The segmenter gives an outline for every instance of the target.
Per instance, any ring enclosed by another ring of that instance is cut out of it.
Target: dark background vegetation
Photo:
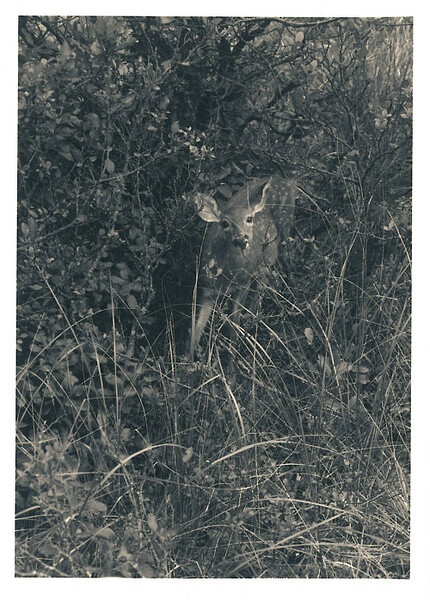
[[[412,19],[277,19],[273,18],[39,17],[19,18],[19,101],[17,330],[17,575],[48,577],[318,577],[405,578],[409,576],[410,274]],[[198,190],[226,201],[250,177],[274,173],[297,180],[300,188],[294,225],[256,317],[245,320],[233,377],[226,374],[216,356],[223,340],[215,321],[205,337],[203,359],[193,364],[184,359],[189,329],[196,257],[203,232],[192,199]]]

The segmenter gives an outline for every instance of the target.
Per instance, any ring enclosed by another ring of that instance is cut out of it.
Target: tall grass
[[[255,314],[245,312],[235,345],[228,343],[229,361],[219,358],[228,345],[221,332],[225,314],[215,314],[205,333],[200,360],[192,364],[177,354],[174,327],[167,327],[163,354],[158,343],[151,345],[138,329],[136,334],[142,358],[137,361],[117,327],[114,299],[111,335],[102,337],[89,319],[72,323],[59,305],[65,328],[50,344],[39,348],[36,338],[28,361],[19,372],[17,445],[18,491],[17,574],[22,576],[89,577],[112,575],[131,577],[290,577],[404,578],[408,576],[409,486],[409,396],[410,256],[399,227],[395,246],[370,274],[359,273],[353,282],[346,279],[348,257],[362,223],[350,224],[348,245],[344,222],[329,231],[332,252],[324,254],[324,239],[290,237],[288,252],[296,257],[290,272],[274,271]],[[76,377],[77,364],[83,377]]]

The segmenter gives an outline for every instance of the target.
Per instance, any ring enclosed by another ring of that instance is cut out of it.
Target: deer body
[[[204,329],[217,302],[227,298],[230,303],[230,318],[234,328],[240,321],[240,313],[251,287],[263,279],[272,265],[276,262],[278,254],[279,235],[271,208],[271,204],[279,204],[280,195],[285,197],[286,181],[276,177],[254,179],[245,186],[222,208],[211,196],[198,194],[196,200],[199,210],[198,214],[205,221],[209,223],[203,244],[200,262],[198,285],[200,292],[199,310],[196,320],[193,314],[190,348],[190,355],[192,360]]]

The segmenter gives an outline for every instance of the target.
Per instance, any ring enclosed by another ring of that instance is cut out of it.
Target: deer
[[[202,244],[194,294],[189,352],[190,360],[193,361],[204,330],[217,303],[224,302],[229,305],[230,329],[229,338],[238,330],[242,310],[250,291],[267,278],[267,274],[277,261],[280,239],[285,239],[293,219],[295,200],[295,188],[294,183],[276,175],[268,178],[254,178],[244,186],[223,206],[212,196],[200,193],[196,194],[195,199],[199,217],[208,224]],[[199,309],[197,314],[196,305],[197,289],[199,293]],[[275,224],[276,212],[281,215]]]

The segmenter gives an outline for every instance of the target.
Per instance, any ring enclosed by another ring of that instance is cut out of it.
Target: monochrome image
[[[413,18],[406,17],[358,18],[327,15],[323,17],[20,16],[18,20],[18,67],[16,521],[15,577],[23,578],[294,579],[410,579],[410,385]]]

